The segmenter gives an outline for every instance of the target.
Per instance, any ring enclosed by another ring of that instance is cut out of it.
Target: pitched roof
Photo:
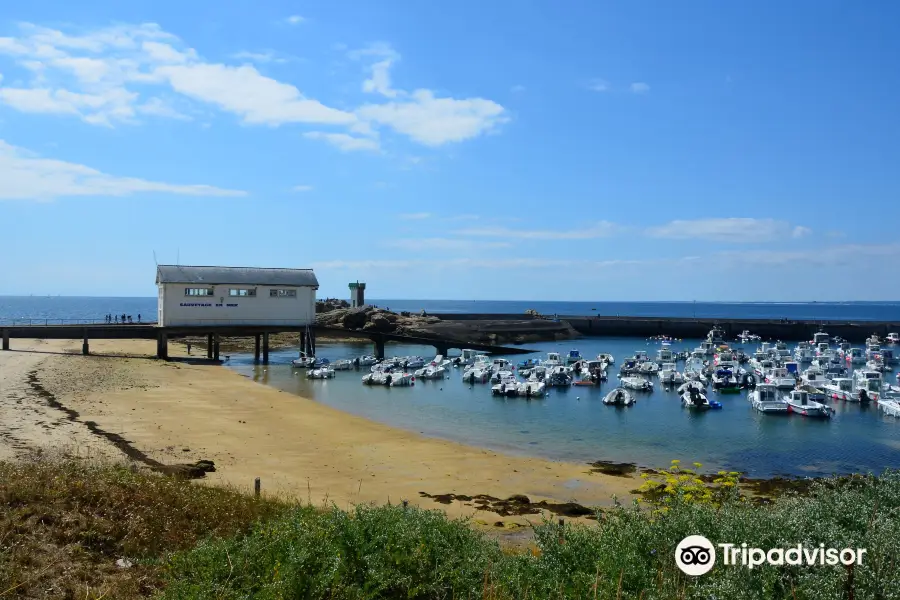
[[[240,267],[162,265],[157,265],[156,283],[178,283],[216,285],[216,284],[294,286],[299,287],[318,287],[318,282],[315,274],[312,269],[266,268]]]

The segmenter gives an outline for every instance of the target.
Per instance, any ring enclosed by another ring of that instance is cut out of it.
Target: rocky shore
[[[343,341],[371,342],[366,333],[387,333],[429,338],[444,338],[470,343],[501,345],[516,345],[547,341],[556,341],[576,338],[581,336],[568,322],[545,319],[533,311],[524,314],[522,320],[473,320],[461,321],[422,314],[403,312],[398,313],[371,306],[350,308],[344,300],[330,300],[317,302],[316,325],[343,330],[348,333],[331,336],[319,333],[317,341],[336,339]],[[221,352],[252,352],[254,348],[254,338],[222,337],[220,344]],[[298,333],[279,333],[270,336],[270,349],[275,350],[299,347],[299,337]],[[183,339],[199,352],[206,350],[206,337]],[[358,338],[353,336],[353,332],[361,332]]]

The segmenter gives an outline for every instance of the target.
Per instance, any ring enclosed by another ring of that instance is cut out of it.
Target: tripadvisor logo
[[[794,546],[764,550],[760,548],[751,548],[746,544],[720,543],[717,545],[722,551],[723,564],[727,566],[742,566],[752,569],[766,564],[777,566],[781,565],[834,566],[838,564],[849,565],[853,564],[861,565],[866,549],[843,548],[845,549],[827,548],[822,543],[817,547],[806,547],[801,544]],[[680,570],[689,576],[700,576],[710,571],[716,563],[716,548],[706,537],[693,535],[683,539],[675,549],[675,561]]]

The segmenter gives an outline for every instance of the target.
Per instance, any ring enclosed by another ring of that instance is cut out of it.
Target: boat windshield
[[[869,379],[866,383],[866,391],[878,392],[881,388],[881,384],[880,381],[873,379]]]
[[[760,401],[775,401],[777,398],[777,393],[775,387],[761,386],[758,388],[759,396]]]
[[[852,391],[852,382],[853,381],[844,379],[845,380],[839,380],[839,389],[843,391]]]

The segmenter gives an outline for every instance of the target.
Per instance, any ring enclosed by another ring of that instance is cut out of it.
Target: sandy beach
[[[285,494],[315,503],[333,502],[342,507],[361,502],[399,502],[403,500],[428,508],[440,508],[455,516],[467,515],[484,522],[537,520],[538,515],[503,517],[469,499],[438,502],[422,495],[469,497],[483,495],[501,499],[524,494],[533,502],[572,503],[588,506],[610,505],[614,496],[624,500],[640,480],[591,472],[591,466],[508,455],[432,438],[377,423],[254,382],[222,366],[189,360],[182,345],[170,345],[171,362],[148,358],[156,351],[153,341],[91,340],[92,356],[80,356],[80,341],[15,340],[12,351],[0,353],[0,457],[11,458],[36,449],[59,450],[108,458],[126,458],[123,447],[158,463],[173,464],[212,459],[217,469],[201,481],[210,484],[226,483],[250,490],[256,477],[261,477],[264,492]],[[117,436],[118,446],[109,440]]]

